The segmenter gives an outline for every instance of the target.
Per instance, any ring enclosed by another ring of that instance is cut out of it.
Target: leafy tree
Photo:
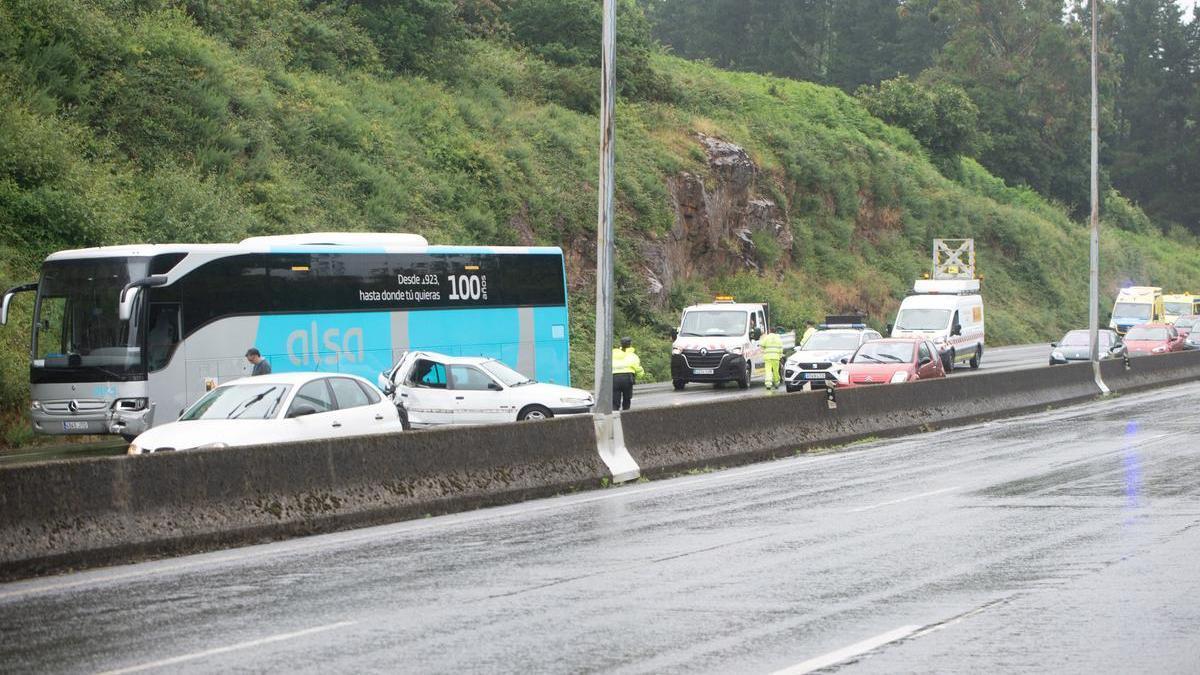
[[[1197,24],[1186,25],[1180,8],[1171,0],[1118,0],[1112,29],[1114,50],[1121,56],[1121,83],[1116,97],[1120,126],[1111,139],[1115,148],[1111,169],[1114,182],[1122,192],[1141,204],[1153,217],[1185,224],[1194,231],[1200,229],[1200,206],[1193,197],[1195,182],[1200,175],[1200,160],[1196,156],[1198,108],[1197,63],[1200,41],[1196,40]]]
[[[890,123],[908,130],[944,165],[960,155],[969,154],[978,143],[976,132],[979,110],[962,88],[943,82],[936,82],[927,85],[914,82],[903,76],[882,83],[876,87],[862,87],[857,94],[872,114]]]
[[[988,137],[989,150],[979,158],[985,166],[1011,183],[1027,185],[1083,213],[1089,201],[1090,107],[1090,40],[1084,29],[1086,16],[1066,17],[1062,0],[941,0],[937,9],[952,35],[939,56],[931,78],[955,84],[965,90],[980,110],[981,131]],[[1115,77],[1106,58],[1104,88],[1111,93]],[[1104,110],[1101,117],[1111,125],[1111,110]]]

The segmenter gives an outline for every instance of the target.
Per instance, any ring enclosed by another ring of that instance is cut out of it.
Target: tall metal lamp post
[[[1091,208],[1090,215],[1090,272],[1089,295],[1089,328],[1090,354],[1095,382],[1104,394],[1109,392],[1102,380],[1100,371],[1098,330],[1099,278],[1099,194],[1098,171],[1098,135],[1099,131],[1098,110],[1098,15],[1099,8],[1097,0],[1091,0],[1091,162],[1090,185]]]
[[[620,417],[614,414],[612,403],[612,381],[614,254],[614,227],[613,223],[615,138],[615,46],[616,0],[603,0],[601,104],[600,109],[600,162],[597,237],[596,304],[594,377],[595,389],[594,423],[599,454],[609,469],[615,483],[638,479],[641,470],[625,448]]]

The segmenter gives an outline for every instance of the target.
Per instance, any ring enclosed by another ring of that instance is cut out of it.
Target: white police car
[[[872,340],[882,339],[881,334],[865,325],[860,317],[827,317],[827,321],[784,362],[783,379],[787,392],[801,391],[807,384],[810,388],[836,386],[838,374],[844,366],[843,359],[849,359],[863,343]]]

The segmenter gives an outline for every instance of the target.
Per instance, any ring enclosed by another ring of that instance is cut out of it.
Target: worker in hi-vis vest
[[[782,382],[780,374],[780,362],[783,356],[783,343],[777,327],[775,332],[766,333],[760,340],[759,344],[762,349],[765,369],[765,385],[768,391],[774,391]]]
[[[630,409],[633,392],[633,386],[635,379],[644,375],[644,370],[640,363],[640,359],[634,351],[631,338],[623,337],[620,341],[620,348],[614,348],[612,356],[613,378],[613,411]]]

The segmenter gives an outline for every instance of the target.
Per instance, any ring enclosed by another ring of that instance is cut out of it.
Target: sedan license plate
[[[708,368],[710,369],[693,369],[693,374],[698,375],[711,375],[715,373],[715,369]]]
[[[63,423],[64,431],[70,432],[71,431],[88,431],[90,427],[88,421],[64,421]]]
[[[826,379],[826,373],[804,373],[803,377],[807,380],[822,380]]]

